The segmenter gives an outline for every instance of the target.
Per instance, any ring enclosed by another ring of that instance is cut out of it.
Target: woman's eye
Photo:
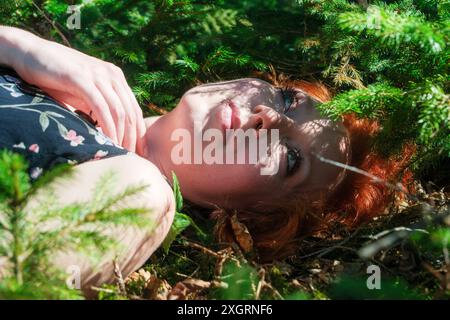
[[[299,167],[301,163],[302,159],[302,158],[299,151],[295,149],[289,148],[288,147],[287,156],[287,176],[293,175],[293,174]]]
[[[296,92],[294,88],[288,87],[279,88],[282,95],[284,103],[283,112],[283,113],[287,113],[291,108],[296,101]]]

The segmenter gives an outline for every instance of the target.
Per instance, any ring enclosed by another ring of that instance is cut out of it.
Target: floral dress
[[[93,122],[85,115],[79,111],[74,112],[66,108],[39,89],[25,82],[11,69],[0,67],[0,150],[5,148],[23,155],[29,163],[28,171],[31,181],[35,181],[43,172],[50,169],[56,165],[62,163],[76,164],[121,155],[125,155],[131,152],[118,145],[97,129]]]

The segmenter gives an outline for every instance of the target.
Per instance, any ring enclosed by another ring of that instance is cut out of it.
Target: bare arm
[[[20,68],[19,64],[24,60],[25,56],[36,44],[41,39],[31,33],[17,28],[5,26],[0,26],[0,64],[6,66],[16,69]]]
[[[115,170],[115,183],[110,185],[110,195],[117,195],[128,187],[144,184],[149,186],[138,194],[128,197],[113,205],[112,210],[123,208],[147,208],[148,212],[144,215],[152,222],[151,226],[142,227],[121,225],[116,225],[104,230],[104,234],[112,237],[120,243],[120,247],[115,250],[104,252],[100,260],[96,262],[89,260],[82,252],[71,250],[65,250],[55,254],[51,264],[65,272],[71,267],[79,267],[81,289],[87,297],[94,297],[96,292],[91,290],[91,286],[100,286],[105,283],[112,283],[114,279],[114,268],[113,261],[116,254],[118,255],[117,261],[123,275],[125,277],[142,266],[145,262],[161,244],[167,234],[174,219],[175,207],[175,201],[172,190],[156,166],[150,162],[133,154],[80,163],[74,167],[75,173],[73,179],[63,179],[59,178],[29,201],[25,210],[34,213],[43,201],[49,189],[54,189],[51,193],[62,207],[78,202],[92,201],[96,184],[103,175],[110,170]]]
[[[145,134],[145,127],[142,112],[131,90],[121,69],[113,64],[101,60],[55,42],[43,39],[29,32],[17,28],[0,26],[0,64],[12,67],[24,80],[41,88],[54,98],[62,103],[69,105],[88,114],[91,112],[100,125],[102,131],[117,143],[134,152],[140,152],[142,146],[137,144]]]

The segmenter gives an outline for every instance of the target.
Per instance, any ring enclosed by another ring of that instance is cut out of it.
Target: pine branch
[[[6,178],[0,182],[0,196],[6,201],[0,214],[0,254],[10,260],[6,265],[10,270],[2,273],[11,274],[13,278],[9,278],[4,281],[12,281],[20,288],[29,294],[26,288],[33,287],[37,290],[50,290],[47,294],[67,294],[55,281],[54,287],[48,283],[42,287],[41,281],[51,278],[63,280],[58,275],[60,271],[52,267],[49,258],[55,252],[72,248],[92,256],[100,252],[111,250],[120,243],[103,233],[111,225],[135,225],[141,227],[154,224],[144,214],[150,211],[145,208],[120,208],[114,211],[112,207],[125,199],[142,191],[146,186],[130,186],[116,195],[110,196],[113,172],[103,175],[96,186],[96,192],[92,200],[87,202],[70,204],[62,208],[52,207],[50,205],[56,206],[55,202],[44,200],[53,197],[51,188],[46,187],[49,183],[60,177],[69,178],[66,168],[56,168],[31,189],[26,171],[27,167],[24,157],[8,151],[3,151],[0,155],[0,175]],[[30,211],[23,209],[30,196],[35,194],[45,188],[48,193],[43,193],[43,205]],[[11,293],[8,288],[0,286],[0,296]]]

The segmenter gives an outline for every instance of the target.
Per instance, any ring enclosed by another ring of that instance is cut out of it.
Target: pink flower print
[[[32,151],[33,152],[38,153],[39,151],[39,145],[37,144],[33,144],[29,146],[28,150]]]
[[[43,169],[39,167],[33,167],[30,171],[30,175],[32,179],[35,179],[41,175],[43,171]]]
[[[95,155],[94,158],[94,160],[97,160],[102,158],[108,154],[108,151],[100,150],[98,150]]]
[[[82,142],[86,139],[83,136],[79,135],[73,130],[71,128],[63,138],[69,141],[70,141],[70,145],[74,147],[78,146],[79,145],[84,143]]]

